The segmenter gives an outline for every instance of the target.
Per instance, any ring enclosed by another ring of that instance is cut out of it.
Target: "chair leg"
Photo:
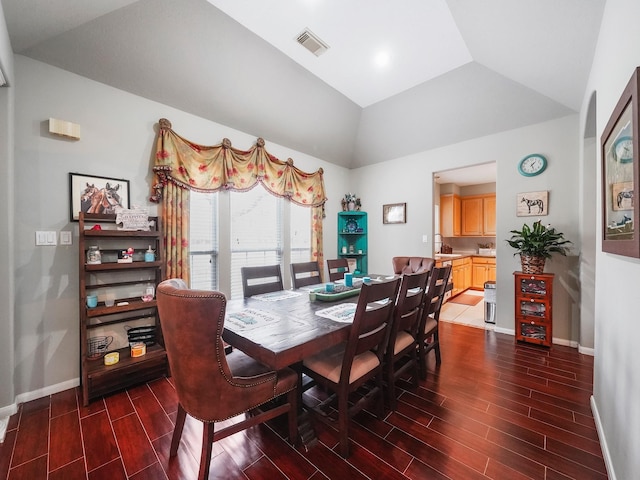
[[[417,349],[413,349],[411,353],[412,371],[412,384],[413,388],[417,388],[419,385],[418,374],[419,376],[419,362],[418,353]]]
[[[287,400],[290,406],[290,409],[288,413],[288,418],[289,440],[290,444],[294,446],[298,443],[298,389],[293,389],[287,393]]]
[[[349,440],[348,431],[349,417],[348,394],[345,390],[338,393],[338,415],[339,443],[340,455],[344,458],[348,458],[349,454]]]
[[[387,400],[389,407],[391,411],[395,411],[396,407],[395,390],[395,375],[393,359],[388,359],[387,362],[386,376],[387,378],[387,387],[386,391],[387,395]]]
[[[208,479],[210,466],[212,450],[212,446],[214,438],[215,424],[214,422],[205,422],[204,427],[201,456],[200,463],[200,467],[198,476],[198,480],[204,480]]]
[[[424,340],[421,340],[418,347],[419,366],[420,376],[421,380],[426,380],[427,375],[426,356],[427,355],[426,350],[424,343]]]
[[[439,365],[441,364],[441,358],[439,342],[439,337],[437,329],[434,333],[433,340],[435,347],[434,347],[436,359],[436,364]]]
[[[182,405],[178,404],[178,408],[176,422],[170,448],[170,456],[176,456],[177,452],[186,417],[186,413]]]

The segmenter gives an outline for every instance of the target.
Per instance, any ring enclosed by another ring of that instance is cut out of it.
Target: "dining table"
[[[227,306],[223,339],[230,345],[275,370],[298,364],[308,357],[347,340],[358,299],[360,280],[355,280],[353,295],[331,294],[325,291],[325,284],[313,285],[294,290],[284,290],[246,298],[229,300]],[[370,275],[373,282],[394,279],[395,275]],[[341,281],[335,283],[336,288],[340,289]]]

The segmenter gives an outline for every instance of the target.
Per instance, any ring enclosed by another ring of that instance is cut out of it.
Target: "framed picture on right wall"
[[[634,72],[615,107],[601,137],[602,157],[602,251],[631,257],[640,258],[640,235],[638,229],[639,214],[638,205],[634,199],[638,197],[639,177],[638,155],[639,123],[639,100],[640,96],[639,85],[640,66]]]

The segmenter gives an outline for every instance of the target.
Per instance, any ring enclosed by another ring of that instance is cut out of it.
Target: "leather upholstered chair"
[[[243,290],[243,294],[245,298],[260,294],[274,292],[284,290],[280,264],[275,265],[249,267],[241,267],[241,273]]]
[[[296,289],[306,286],[322,283],[322,280],[319,266],[317,261],[313,262],[292,263],[290,266],[291,270],[291,279],[293,288]]]
[[[420,273],[424,271],[431,271],[435,264],[435,260],[433,258],[425,257],[415,257],[399,256],[392,258],[393,269],[395,274]]]
[[[303,362],[303,372],[324,389],[334,392],[328,399],[311,409],[317,413],[316,418],[337,428],[339,433],[339,452],[345,459],[349,454],[349,418],[371,404],[375,403],[374,413],[381,419],[384,412],[383,379],[383,357],[388,339],[388,329],[393,319],[393,314],[400,284],[400,277],[390,281],[362,286],[349,336],[346,342],[307,358]],[[349,404],[349,396],[366,383],[374,380],[375,384],[365,395],[358,397],[354,403]],[[327,415],[324,410],[337,399],[338,418],[336,422],[331,415]]]
[[[427,372],[426,359],[429,352],[434,350],[436,358],[436,365],[441,365],[441,358],[439,340],[439,317],[452,267],[451,265],[440,267],[434,267],[431,272],[425,296],[422,318],[418,334],[418,351],[420,362],[420,370],[421,378],[425,380]]]
[[[418,330],[421,324],[425,293],[429,276],[428,270],[420,273],[403,275],[394,313],[394,318],[390,330],[388,346],[385,355],[385,373],[387,388],[387,396],[389,407],[394,411],[396,407],[395,384],[402,375],[409,371],[412,372],[412,385],[417,389],[419,370],[418,343],[419,337]]]
[[[297,437],[297,373],[288,368],[278,371],[273,371],[237,350],[229,355],[225,354],[222,337],[226,307],[226,297],[220,292],[188,289],[181,279],[170,279],[160,283],[157,289],[157,303],[170,369],[178,398],[178,411],[170,449],[170,457],[177,454],[187,413],[204,424],[200,464],[198,479],[208,478],[213,442],[288,412],[289,441],[295,445]],[[244,419],[217,431],[214,424],[248,412],[252,413]],[[285,394],[286,400],[279,403],[270,401]],[[271,408],[262,410],[266,403]]]
[[[349,272],[349,267],[348,262],[346,258],[340,258],[338,259],[333,259],[327,260],[327,264],[329,275],[329,281],[333,282],[344,279],[344,273]]]

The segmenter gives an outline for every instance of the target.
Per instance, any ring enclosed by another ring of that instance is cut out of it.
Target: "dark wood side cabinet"
[[[514,272],[515,282],[515,322],[516,340],[550,347],[552,343],[552,326],[553,322],[552,313],[553,274],[525,274],[521,272]]]
[[[150,286],[154,290],[164,277],[164,265],[161,254],[161,226],[157,217],[148,217],[152,224],[150,231],[132,231],[118,230],[114,215],[85,214],[81,212],[79,216],[79,282],[80,356],[81,382],[84,406],[88,405],[90,401],[118,390],[168,374],[168,364],[154,295],[149,301],[143,301],[142,297]],[[146,338],[146,355],[132,357],[129,343],[128,330],[139,326],[152,336]],[[96,246],[100,252],[100,263],[88,262],[87,251]],[[112,365],[105,365],[104,353],[118,352],[119,361]],[[133,249],[132,262],[118,261],[129,248]],[[90,294],[97,297],[96,307],[89,307],[86,300]],[[145,260],[145,253],[150,247],[154,254],[153,261]]]

